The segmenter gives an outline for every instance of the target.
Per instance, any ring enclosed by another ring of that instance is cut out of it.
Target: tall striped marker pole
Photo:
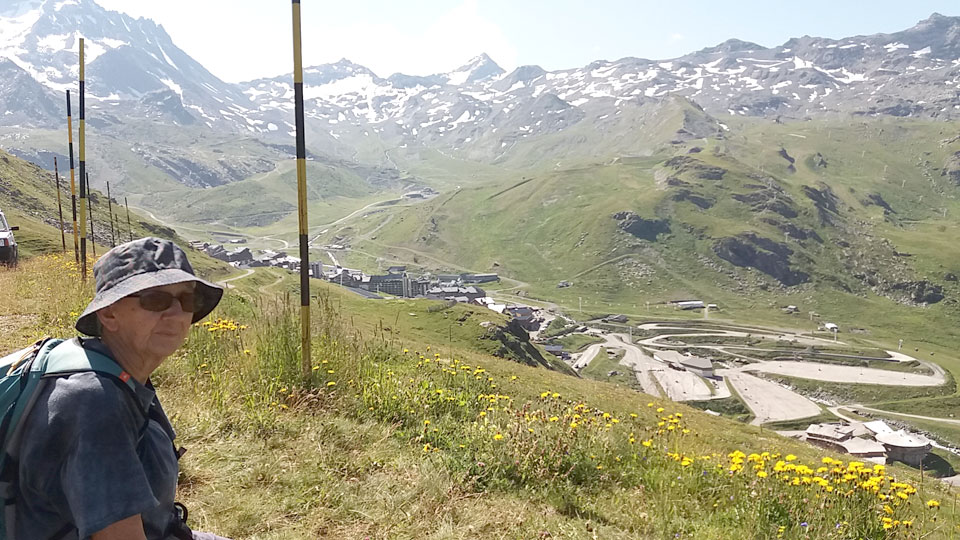
[[[107,191],[108,199],[108,206],[109,216],[111,228],[111,247],[115,247],[117,242],[116,235],[116,230],[114,226],[114,215],[112,211],[112,202],[109,182],[106,182]]]
[[[80,217],[79,221],[80,229],[80,248],[81,270],[82,279],[86,280],[87,274],[86,239],[87,186],[85,164],[85,97],[84,62],[84,39],[80,37],[79,42],[79,163],[80,189],[80,199],[79,203]]]
[[[301,318],[301,360],[302,375],[305,381],[311,374],[310,333],[310,304],[309,259],[306,182],[304,115],[303,92],[303,76],[301,42],[300,0],[292,0],[293,29],[294,83],[295,99],[296,153],[298,199],[300,268]]]
[[[94,223],[94,217],[92,207],[92,193],[88,193],[89,197],[87,199],[88,211],[89,215],[90,231],[90,243],[92,250],[92,256],[96,258],[95,238]],[[88,191],[89,191],[89,176],[87,173],[85,180]]]
[[[66,90],[68,128],[68,139],[70,172],[70,182],[73,230],[74,250],[76,263],[79,265],[80,261],[79,256],[79,235],[77,209],[77,194],[75,178],[75,172],[72,125],[71,108],[70,91]]]
[[[64,228],[61,192],[61,188],[59,178],[57,158],[54,156],[55,176],[55,181],[58,204],[59,220],[62,242],[62,252],[66,254],[66,246]]]

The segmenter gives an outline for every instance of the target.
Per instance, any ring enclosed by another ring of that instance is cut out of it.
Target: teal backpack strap
[[[78,339],[72,339],[61,343],[49,352],[43,371],[45,378],[65,376],[71,374],[91,371],[117,379],[136,395],[136,385],[131,375],[127,372],[114,360],[95,351],[83,347]]]

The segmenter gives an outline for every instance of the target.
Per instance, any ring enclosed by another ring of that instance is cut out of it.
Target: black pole
[[[111,196],[110,185],[107,181],[106,184],[108,195],[108,204],[109,214],[111,229],[111,247],[115,247],[117,243],[117,240],[115,231],[113,214],[112,209],[112,201]]]
[[[124,201],[126,209],[126,214],[128,227],[129,237],[129,241],[133,241],[133,234],[128,204],[127,197],[124,197]]]
[[[55,182],[58,204],[59,220],[62,242],[62,250],[64,254],[66,251],[66,246],[64,228],[61,192],[60,187],[57,158],[54,156],[55,176]]]
[[[92,208],[92,192],[87,200],[89,216],[90,228],[90,241],[92,252],[93,257],[96,257],[95,241],[94,222],[94,218]],[[89,185],[89,178],[87,174],[85,179],[88,187]]]

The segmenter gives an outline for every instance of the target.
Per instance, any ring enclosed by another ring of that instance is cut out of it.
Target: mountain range
[[[655,60],[636,58],[594,62],[581,68],[548,72],[537,66],[521,66],[508,74],[484,54],[452,72],[425,76],[395,74],[385,78],[347,60],[305,69],[306,114],[317,136],[309,140],[318,150],[350,157],[344,145],[360,131],[391,146],[413,145],[457,150],[488,159],[500,159],[515,142],[564,130],[583,121],[602,128],[624,109],[661,101],[668,96],[683,96],[711,114],[800,119],[839,113],[860,116],[954,118],[960,115],[960,18],[935,15],[898,33],[851,37],[837,40],[804,36],[771,48],[735,39],[673,59]],[[5,0],[0,5],[0,101],[7,126],[58,128],[63,122],[62,90],[77,87],[77,38],[86,37],[88,116],[90,124],[109,133],[112,127],[138,119],[183,126],[203,126],[215,132],[249,133],[267,140],[288,140],[292,129],[292,77],[288,75],[232,84],[220,80],[174,44],[161,25],[101,8],[94,0]]]
[[[960,182],[960,138],[951,122],[960,116],[960,17],[933,16],[901,32],[838,39],[799,37],[771,49],[734,39],[675,59],[597,61],[581,68],[553,71],[526,65],[507,73],[485,54],[446,74],[381,76],[348,60],[305,68],[309,203],[315,243],[350,244],[356,249],[339,257],[348,264],[368,267],[386,259],[434,270],[467,268],[525,279],[526,291],[570,302],[585,294],[613,303],[634,304],[639,295],[710,297],[729,303],[798,293],[797,303],[831,291],[863,298],[878,296],[903,304],[956,306],[960,291],[948,242],[957,228],[951,218]],[[257,234],[283,235],[295,230],[292,76],[286,75],[233,84],[221,81],[174,44],[161,25],[102,9],[94,0],[0,0],[0,146],[50,169],[53,155],[65,162],[63,90],[75,86],[77,37],[86,36],[88,96],[88,164],[94,186],[110,181],[114,190],[169,221]],[[441,195],[413,205],[398,195],[432,187]],[[559,281],[575,282],[575,287],[556,290]],[[356,210],[356,220],[339,219]]]

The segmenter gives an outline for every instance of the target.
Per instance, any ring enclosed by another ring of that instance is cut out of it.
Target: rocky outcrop
[[[960,186],[960,151],[956,152],[945,160],[943,168],[941,170],[941,176],[947,177],[955,186]]]
[[[671,200],[678,202],[689,202],[704,210],[710,208],[715,205],[715,200],[692,191],[688,189],[679,189],[671,195]]]
[[[543,367],[551,370],[555,368],[543,356],[537,348],[530,340],[529,335],[516,320],[512,319],[505,326],[495,325],[490,325],[480,339],[489,342],[490,346],[484,348],[493,355],[501,358],[505,358],[523,364],[534,367]]]
[[[721,180],[727,171],[727,170],[720,167],[709,165],[700,160],[687,156],[677,156],[667,160],[663,165],[673,168],[678,174],[687,173],[697,178],[707,180]]]
[[[789,222],[782,221],[769,217],[762,217],[759,221],[773,226],[792,239],[803,241],[810,239],[814,240],[819,243],[823,243],[822,237],[813,229],[799,227]]]
[[[860,202],[864,206],[877,206],[883,208],[885,213],[897,214],[883,198],[879,193],[870,193]]]
[[[749,184],[745,186],[754,190],[744,194],[733,194],[732,199],[750,205],[752,211],[757,213],[768,211],[775,213],[785,218],[792,219],[799,215],[794,201],[773,178],[763,178],[767,182],[763,185]]]
[[[901,301],[917,304],[931,304],[939,302],[945,298],[943,291],[941,286],[925,280],[918,281],[909,281],[892,284],[889,288],[889,292],[894,296],[901,296]]]
[[[839,209],[841,203],[832,190],[827,184],[820,182],[819,189],[808,186],[803,186],[802,191],[809,199],[813,201],[816,209],[820,225],[829,225],[833,226],[838,224],[840,220]]]
[[[651,220],[642,218],[633,212],[623,211],[615,214],[611,217],[619,222],[618,227],[625,232],[643,240],[656,241],[658,234],[670,233],[669,221],[656,219]]]
[[[795,163],[796,159],[789,155],[789,154],[785,148],[781,147],[779,151],[779,155],[789,163],[788,167],[788,171],[792,172],[796,172]]]
[[[714,252],[722,259],[736,266],[754,268],[776,280],[786,286],[798,285],[809,280],[809,275],[803,272],[794,270],[790,266],[789,258],[794,252],[785,245],[757,235],[753,233],[744,233],[733,237],[729,237],[718,240],[713,247]]]

